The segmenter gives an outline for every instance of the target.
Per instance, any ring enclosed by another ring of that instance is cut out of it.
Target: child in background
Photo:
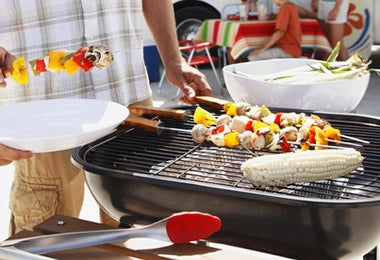
[[[274,0],[274,3],[280,7],[276,20],[275,31],[268,42],[261,48],[250,51],[248,55],[248,60],[252,61],[256,60],[260,60],[278,58],[297,58],[301,56],[301,28],[298,15],[297,6],[291,3],[290,4],[290,0]]]

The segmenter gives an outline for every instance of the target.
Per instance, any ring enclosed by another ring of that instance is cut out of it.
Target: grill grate
[[[207,142],[201,145],[195,144],[189,134],[184,133],[164,132],[161,136],[136,129],[132,129],[109,140],[100,140],[83,148],[87,149],[83,154],[83,159],[87,163],[87,171],[98,172],[105,172],[122,177],[136,175],[153,177],[157,176],[162,180],[168,180],[176,182],[184,182],[190,185],[212,187],[232,190],[237,193],[242,192],[246,195],[250,193],[283,194],[290,196],[331,200],[341,200],[364,199],[376,197],[380,195],[379,161],[380,157],[380,119],[348,114],[318,114],[323,118],[327,119],[333,126],[341,130],[342,134],[368,141],[369,145],[347,139],[343,140],[352,143],[356,148],[360,147],[362,154],[365,158],[362,166],[355,171],[339,179],[318,181],[317,182],[296,184],[284,188],[278,187],[255,187],[243,177],[240,167],[241,163],[255,155],[250,151],[240,148],[232,148],[216,147]],[[193,125],[191,122],[185,122],[161,118],[165,126],[174,128],[191,129]],[[261,155],[265,152],[258,152],[257,155]]]

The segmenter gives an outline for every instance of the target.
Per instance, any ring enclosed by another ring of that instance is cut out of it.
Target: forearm
[[[283,36],[285,32],[281,30],[276,30],[269,40],[268,41],[263,47],[262,49],[265,50],[275,45],[278,40]]]
[[[148,26],[153,36],[160,54],[161,59],[165,67],[168,67],[172,65],[179,65],[182,61],[182,57],[179,50],[178,45],[173,7],[171,1],[167,0],[143,0],[143,5],[144,15]]]

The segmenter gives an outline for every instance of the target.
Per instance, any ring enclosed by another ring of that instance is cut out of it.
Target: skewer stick
[[[314,147],[319,147],[329,149],[347,149],[347,147],[332,146],[320,144],[314,144],[307,142],[306,142],[309,146]],[[299,146],[302,144],[298,142],[287,141],[288,144],[293,145]]]
[[[354,137],[349,136],[341,134],[339,134],[339,136],[345,138],[355,141],[367,144],[370,144],[370,142],[365,140]]]

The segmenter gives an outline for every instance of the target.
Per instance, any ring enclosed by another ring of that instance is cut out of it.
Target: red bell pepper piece
[[[253,131],[253,127],[252,129],[253,126],[253,122],[255,121],[251,120],[248,120],[248,121],[245,127],[245,130],[249,131]]]
[[[85,56],[85,54],[87,50],[84,48],[80,48],[72,57],[74,62],[78,64],[81,68],[83,70],[86,72],[93,68],[94,66],[94,65],[91,61],[86,59]]]
[[[41,60],[36,60],[35,63],[36,61],[35,66],[35,71],[39,73],[43,72],[47,72],[45,62],[42,58]]]
[[[315,140],[316,132],[314,128],[315,127],[311,127],[309,131],[309,135],[308,142],[311,144],[316,144],[316,138]]]
[[[287,139],[284,135],[279,142],[279,144],[283,152],[286,153],[291,152],[291,148],[289,142],[288,144]]]
[[[276,113],[276,115],[274,121],[275,124],[280,125],[281,121],[281,117],[283,113],[281,112],[280,112]]]
[[[212,135],[218,134],[224,132],[225,128],[225,125],[220,125],[218,126],[213,129],[212,130]]]

